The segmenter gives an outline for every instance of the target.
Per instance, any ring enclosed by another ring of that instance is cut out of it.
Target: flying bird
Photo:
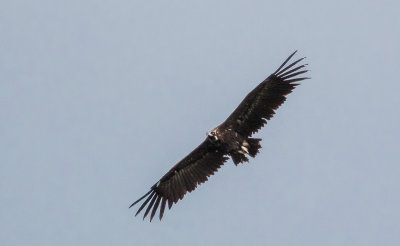
[[[194,150],[171,168],[157,183],[152,186],[148,192],[132,204],[130,208],[145,199],[139,208],[135,216],[139,214],[147,205],[143,219],[151,212],[150,217],[150,221],[153,219],[159,206],[159,219],[162,219],[167,203],[170,210],[172,205],[182,199],[187,192],[191,192],[200,184],[206,182],[230,157],[235,165],[249,161],[248,157],[255,157],[261,147],[260,142],[261,138],[252,138],[252,135],[257,132],[272,118],[279,106],[283,104],[287,96],[298,84],[297,82],[310,78],[297,76],[307,72],[305,66],[309,64],[298,65],[305,57],[299,59],[285,66],[291,59],[297,51],[290,55],[276,71],[269,76],[247,95],[244,99],[228,118],[221,124],[207,133],[206,139]]]

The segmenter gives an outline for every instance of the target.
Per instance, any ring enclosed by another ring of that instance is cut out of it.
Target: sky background
[[[139,1],[133,0],[109,1],[57,1],[53,0],[21,1],[1,0],[0,9],[0,241],[2,246],[21,245],[222,245],[387,245],[400,245],[400,165],[399,150],[400,100],[399,94],[400,42],[399,1],[210,1]],[[275,116],[257,136],[263,138],[261,153],[249,163],[235,167],[230,160],[209,180],[165,213],[162,223],[157,219],[150,223],[134,216],[136,209],[127,209],[130,204],[145,193],[173,165],[203,141],[206,132],[221,123],[235,108],[249,91],[271,73],[297,48],[299,57],[306,56],[312,79],[305,81],[291,95]]]

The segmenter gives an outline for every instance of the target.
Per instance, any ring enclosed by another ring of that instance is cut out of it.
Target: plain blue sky
[[[56,1],[52,0],[22,1],[1,0],[0,9],[0,241],[2,246],[21,245],[260,245],[400,245],[400,164],[399,151],[400,99],[399,95],[400,41],[400,4],[396,1],[139,1]],[[287,56],[298,48],[298,57],[307,56],[311,77],[295,90],[270,122],[257,136],[263,138],[261,153],[248,164],[235,167],[230,160],[218,173],[166,213],[162,221],[142,221],[128,206],[147,191],[168,169],[204,140],[206,132],[223,121],[250,90],[276,69]]]

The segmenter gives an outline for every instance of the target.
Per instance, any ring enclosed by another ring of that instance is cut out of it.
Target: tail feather
[[[250,156],[254,158],[259,152],[260,147],[261,149],[261,143],[260,145],[261,139],[259,138],[249,138],[245,141],[247,141],[249,145],[248,150]]]
[[[230,154],[235,165],[237,165],[244,162],[248,162],[249,161],[247,157],[243,154],[242,154],[235,152]]]

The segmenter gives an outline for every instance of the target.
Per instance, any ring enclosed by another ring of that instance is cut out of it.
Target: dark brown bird
[[[299,84],[295,83],[310,78],[297,76],[308,72],[303,68],[308,64],[300,65],[296,65],[305,58],[302,58],[297,60],[285,67],[285,66],[297,51],[294,51],[284,62],[279,68],[249,93],[229,117],[221,124],[209,132],[206,139],[194,150],[170,169],[158,182],[151,187],[150,191],[133,203],[130,207],[134,206],[143,199],[147,198],[139,208],[136,214],[137,215],[148,205],[144,213],[143,220],[151,210],[150,221],[152,220],[159,206],[160,207],[159,218],[162,219],[167,202],[169,209],[182,198],[186,193],[192,191],[200,184],[205,182],[212,175],[231,157],[235,165],[249,161],[248,156],[255,157],[261,147],[260,142],[261,138],[252,138],[251,136],[263,127],[273,116],[277,108],[285,102],[287,96]]]

